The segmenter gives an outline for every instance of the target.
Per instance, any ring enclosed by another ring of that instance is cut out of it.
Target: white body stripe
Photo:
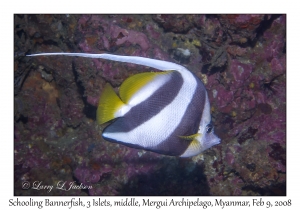
[[[157,76],[151,81],[136,92],[131,98],[128,103],[128,105],[133,106],[135,106],[144,101],[148,98],[157,90],[167,82],[171,79],[172,75],[170,74],[164,74],[166,75],[161,75]]]
[[[203,110],[202,117],[200,122],[199,131],[197,132],[204,133],[205,133],[205,129],[206,125],[210,123],[211,122],[210,105],[207,93],[206,93],[204,109]]]
[[[171,74],[167,74],[163,75],[160,75],[156,77],[151,81],[136,92],[129,101],[128,104],[132,106],[135,106],[144,101],[148,98],[157,90],[167,82],[170,80],[171,76]]]
[[[167,74],[163,75],[160,75],[154,78],[154,79],[144,86],[133,95],[129,101],[127,105],[125,105],[119,110],[115,113],[115,117],[119,117],[123,116],[128,112],[132,109],[131,108],[139,104],[147,99],[157,90],[167,82],[170,80],[171,76],[171,74]]]

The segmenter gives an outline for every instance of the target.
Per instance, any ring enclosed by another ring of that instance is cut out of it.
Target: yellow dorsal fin
[[[201,133],[197,133],[189,136],[178,136],[181,138],[187,140],[191,140],[192,141],[197,139],[198,138],[202,136],[202,134]]]
[[[120,97],[125,104],[129,103],[128,102],[134,94],[144,86],[155,79],[155,77],[159,76],[160,75],[164,75],[169,73],[171,72],[144,72],[146,73],[142,73],[136,74],[128,78],[124,81],[120,87],[119,93]]]
[[[115,118],[115,114],[124,104],[116,94],[113,89],[111,85],[108,82],[105,86],[101,96],[100,97],[98,106],[97,111],[97,122],[100,124],[102,124],[111,120]]]

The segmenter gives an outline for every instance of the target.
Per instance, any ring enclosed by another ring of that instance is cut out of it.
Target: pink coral
[[[131,44],[138,44],[145,52],[149,47],[149,42],[145,34],[141,33],[142,32],[137,32],[130,30],[123,29],[117,26],[113,25],[111,25],[110,30],[112,34],[112,37],[117,39],[116,44],[118,45],[122,45],[123,43],[128,42]]]
[[[238,61],[239,60],[232,59],[231,62],[231,69],[230,69],[234,77],[234,79],[235,80],[231,81],[230,89],[235,90],[233,89],[237,89],[245,85],[245,83],[249,78],[253,70],[253,66],[250,64],[245,64]]]
[[[215,95],[216,100],[216,104],[221,108],[226,106],[230,103],[232,102],[233,98],[233,93],[234,95],[233,91],[229,90],[225,90],[225,88],[221,86],[216,92],[216,97]]]
[[[87,168],[89,167],[82,166],[81,167],[77,167],[74,172],[74,176],[82,183],[86,185],[96,183],[98,182],[103,174],[110,173],[112,169],[109,167],[102,167],[98,170]]]
[[[158,32],[154,29],[154,25],[150,24],[147,24],[146,29],[150,35],[153,39],[158,39],[160,37],[160,33]]]
[[[276,75],[283,74],[285,71],[285,69],[282,63],[285,61],[282,61],[282,59],[273,58],[271,62],[271,66],[272,70]]]

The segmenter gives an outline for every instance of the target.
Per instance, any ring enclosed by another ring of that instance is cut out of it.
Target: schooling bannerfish
[[[42,53],[28,56],[42,56],[55,55],[76,56],[92,58],[99,58],[142,65],[155,68],[163,72],[149,72],[137,74],[130,77],[125,80],[120,87],[119,96],[114,92],[112,87],[107,83],[100,98],[97,113],[97,122],[101,124],[115,119],[112,123],[105,128],[102,134],[103,138],[109,141],[119,143],[130,147],[142,149],[166,155],[185,157],[190,157],[196,155],[213,146],[220,143],[220,139],[214,134],[213,126],[211,122],[210,105],[204,84],[191,72],[184,67],[180,65],[170,62],[141,57],[131,56],[123,56],[107,54],[65,53]]]

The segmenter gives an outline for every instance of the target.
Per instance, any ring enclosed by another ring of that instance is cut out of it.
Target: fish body
[[[155,68],[163,72],[147,72],[134,75],[125,80],[120,87],[119,96],[117,95],[109,84],[106,85],[100,98],[97,113],[97,120],[99,124],[111,122],[103,131],[102,135],[105,140],[122,144],[130,147],[142,149],[166,155],[185,157],[190,157],[196,155],[213,146],[220,143],[220,139],[215,135],[211,122],[210,105],[205,87],[199,78],[183,66],[170,62],[135,56],[123,56],[107,54],[65,53],[43,53],[39,54],[34,54],[29,56],[63,55],[68,56],[76,56],[92,58],[99,58],[122,62],[132,63]]]

